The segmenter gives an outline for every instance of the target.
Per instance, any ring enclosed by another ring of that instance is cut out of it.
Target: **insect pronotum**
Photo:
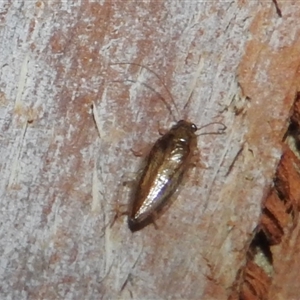
[[[155,142],[147,158],[145,167],[137,185],[133,198],[130,203],[128,214],[128,225],[131,231],[136,231],[142,229],[150,223],[154,222],[159,212],[163,207],[167,203],[178,187],[184,174],[191,164],[192,157],[197,149],[197,136],[195,132],[198,130],[197,126],[193,123],[184,120],[180,120],[166,133]],[[158,75],[147,67],[132,63],[116,63],[119,64],[132,64],[145,68],[155,75],[161,82],[166,89],[171,98],[174,105],[176,106],[171,94]],[[224,127],[218,132],[212,132],[216,134],[222,133],[226,129],[225,125],[219,122],[214,122],[201,127],[202,128],[212,124],[220,124]],[[168,104],[160,95],[171,114],[173,114]]]

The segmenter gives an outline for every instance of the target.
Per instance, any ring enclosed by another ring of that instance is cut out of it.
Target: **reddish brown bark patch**
[[[283,153],[280,161],[278,165],[276,174],[274,178],[274,185],[263,204],[261,217],[246,255],[246,264],[239,270],[233,291],[229,298],[231,300],[237,299],[242,300],[261,300],[274,299],[269,296],[272,285],[272,281],[276,270],[274,267],[274,260],[279,261],[286,257],[280,255],[280,249],[277,253],[275,246],[280,248],[286,252],[287,246],[286,244],[291,237],[293,230],[297,225],[299,211],[300,195],[300,160],[298,154],[297,143],[295,142],[290,145],[297,145],[292,149],[287,145],[283,145]],[[292,109],[291,124],[286,135],[287,138],[295,139],[299,134],[299,117],[300,99],[298,92]]]

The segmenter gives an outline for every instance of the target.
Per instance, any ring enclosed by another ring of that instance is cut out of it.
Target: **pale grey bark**
[[[244,248],[259,218],[261,202],[271,182],[281,151],[280,140],[285,129],[293,94],[297,88],[295,73],[299,64],[299,8],[296,1],[281,4],[283,17],[279,19],[272,1],[134,1],[25,1],[1,1],[0,6],[0,80],[1,166],[0,289],[2,299],[227,299],[237,271],[244,262]],[[200,135],[198,142],[201,164],[207,166],[192,168],[183,183],[176,201],[158,221],[159,231],[150,226],[133,234],[128,229],[125,216],[117,218],[112,227],[108,225],[114,218],[117,209],[121,212],[129,201],[131,186],[122,186],[131,173],[138,172],[141,161],[130,149],[139,150],[152,143],[159,137],[159,127],[170,128],[173,117],[165,104],[155,93],[140,82],[147,84],[164,97],[176,119],[185,118],[201,126],[214,121],[223,122],[227,127],[226,135]],[[149,70],[132,65],[109,65],[117,62],[130,62],[147,66],[159,75],[173,96],[178,112],[162,83]]]

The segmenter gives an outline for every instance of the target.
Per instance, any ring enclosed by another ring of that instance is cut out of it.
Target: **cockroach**
[[[196,132],[198,129],[195,124],[184,120],[180,120],[166,133],[155,142],[147,158],[145,167],[143,171],[129,206],[128,217],[128,225],[130,230],[134,232],[143,228],[149,224],[154,222],[159,212],[169,201],[171,197],[177,189],[181,181],[184,174],[189,168],[191,164],[193,156],[197,150],[197,137]],[[145,66],[133,63],[135,65],[145,68],[154,74],[162,83],[171,97],[173,97],[157,74]],[[218,122],[214,122],[201,127],[202,128],[212,124],[221,124],[223,132],[227,127],[223,124]],[[163,99],[169,110],[172,114],[170,107],[166,104],[167,102]],[[120,64],[132,64],[132,63],[117,63]],[[220,132],[212,132],[219,135]],[[173,98],[171,98],[174,105],[175,105]]]
[[[197,147],[197,136],[195,133],[197,129],[196,125],[184,120],[179,120],[169,131],[156,141],[148,156],[147,161],[138,185],[132,202],[129,211],[128,223],[130,230],[135,231],[142,228],[154,220],[157,213],[170,198],[180,184],[183,175],[191,161],[192,156]]]

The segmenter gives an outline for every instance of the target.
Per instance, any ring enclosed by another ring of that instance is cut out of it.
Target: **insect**
[[[148,156],[147,162],[142,174],[129,210],[128,224],[130,229],[134,231],[142,228],[154,220],[155,215],[170,198],[177,188],[181,181],[182,177],[190,162],[195,149],[197,148],[196,134],[197,128],[195,124],[180,119],[169,131],[156,141]]]
[[[191,164],[193,156],[197,150],[197,136],[195,132],[198,130],[197,126],[193,123],[184,120],[180,120],[166,133],[155,142],[147,158],[145,167],[143,171],[129,206],[128,217],[128,225],[130,230],[134,232],[143,228],[149,224],[154,222],[159,212],[169,201],[171,197],[177,189],[181,181],[184,174],[188,169]],[[201,127],[202,128],[212,124],[221,124],[223,127],[221,131],[224,131],[226,127],[223,123],[214,122]],[[150,70],[155,75],[160,79],[156,73]],[[214,132],[215,135],[221,132]],[[128,63],[119,63],[123,65]]]

